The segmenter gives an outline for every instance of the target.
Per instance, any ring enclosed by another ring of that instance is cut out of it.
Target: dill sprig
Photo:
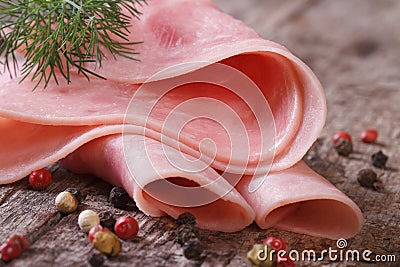
[[[135,0],[131,1],[115,0],[100,1],[92,0],[63,0],[59,1],[50,0],[35,1],[31,0],[11,1],[0,1],[0,32],[2,39],[0,43],[0,54],[3,58],[4,71],[16,75],[18,70],[16,51],[21,51],[26,59],[21,68],[22,81],[30,75],[31,80],[36,82],[35,89],[43,80],[45,88],[53,77],[58,84],[56,72],[61,73],[68,83],[71,82],[71,74],[72,70],[84,75],[88,80],[90,75],[105,79],[93,71],[85,67],[85,63],[96,63],[95,67],[101,67],[102,61],[106,56],[106,50],[114,57],[121,56],[135,60],[135,51],[133,46],[139,43],[128,40],[129,29],[131,16],[138,17],[140,13],[135,5],[142,5],[146,0]]]

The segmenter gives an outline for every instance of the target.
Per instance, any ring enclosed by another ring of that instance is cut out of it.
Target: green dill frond
[[[57,1],[51,0],[35,1],[31,0],[13,1],[0,1],[0,32],[2,39],[0,43],[0,54],[3,58],[4,70],[16,75],[18,69],[15,51],[21,51],[25,57],[25,61],[21,67],[22,81],[29,76],[31,80],[36,82],[36,87],[43,81],[45,88],[53,77],[57,83],[56,73],[60,72],[67,82],[71,82],[71,73],[73,69],[87,78],[91,75],[104,78],[85,67],[85,63],[95,63],[100,68],[107,51],[115,57],[116,55],[126,57],[135,60],[136,51],[133,46],[139,42],[131,42],[128,38],[131,16],[139,17],[140,13],[136,7],[146,1],[142,0],[127,1],[117,0],[106,1],[86,0],[77,1],[69,0]],[[115,37],[123,41],[115,41]]]

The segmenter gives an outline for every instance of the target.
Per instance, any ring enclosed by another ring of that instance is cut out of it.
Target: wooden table
[[[357,203],[363,211],[366,221],[361,233],[348,241],[348,249],[369,249],[377,254],[394,254],[398,263],[374,264],[335,261],[331,262],[326,258],[323,262],[299,262],[298,265],[311,266],[398,266],[400,262],[400,175],[398,170],[400,162],[400,2],[396,0],[341,0],[337,1],[321,0],[267,0],[214,0],[222,9],[252,26],[264,37],[285,45],[313,69],[325,87],[329,111],[326,126],[321,136],[305,157],[306,162],[315,170],[327,178]],[[74,175],[56,165],[52,167],[55,182],[44,193],[29,189],[27,179],[0,187],[0,241],[4,241],[13,233],[27,234],[33,244],[21,257],[11,262],[9,266],[88,266],[86,258],[91,248],[86,236],[78,230],[77,221],[78,212],[62,217],[52,204],[57,193],[68,187],[76,187],[82,190],[87,196],[79,209],[107,210],[116,214],[133,214],[140,222],[140,234],[132,241],[124,242],[122,252],[118,257],[106,261],[107,266],[250,266],[245,255],[253,244],[270,235],[280,237],[286,241],[289,249],[313,249],[318,252],[331,246],[335,248],[335,241],[276,230],[261,230],[254,224],[240,232],[229,234],[202,230],[201,236],[206,252],[206,257],[199,261],[189,261],[183,257],[181,247],[175,240],[175,222],[169,218],[149,218],[132,207],[127,210],[114,209],[107,200],[111,186],[94,177]],[[379,144],[367,145],[355,140],[355,152],[348,158],[338,156],[332,147],[330,137],[335,131],[345,129],[356,139],[362,129],[372,127],[379,129]],[[381,149],[390,157],[387,170],[381,171],[384,190],[380,192],[360,187],[355,178],[357,171],[370,165],[370,155]]]

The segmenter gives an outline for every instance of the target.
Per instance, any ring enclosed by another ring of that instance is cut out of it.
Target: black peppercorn
[[[101,212],[99,215],[100,219],[100,223],[102,226],[107,228],[112,231],[114,230],[114,225],[115,227],[116,220],[110,212],[104,211],[106,212]]]
[[[352,142],[346,139],[342,138],[334,145],[334,147],[338,154],[342,156],[347,156],[351,153],[353,152],[353,147]]]
[[[378,168],[384,168],[388,159],[388,156],[383,153],[382,151],[378,151],[378,152],[373,154],[371,157],[373,166],[377,167]]]
[[[188,259],[195,259],[199,258],[203,251],[203,249],[200,241],[196,238],[192,239],[190,239],[190,240],[184,243],[182,247],[184,256]]]
[[[189,212],[185,212],[181,214],[180,214],[176,220],[176,223],[179,225],[187,224],[190,225],[195,225],[196,223],[196,219],[194,215]]]
[[[384,187],[382,182],[374,171],[370,169],[361,169],[357,175],[357,180],[361,186],[373,189],[379,191],[381,191]]]
[[[75,197],[79,204],[80,203],[81,203],[84,197],[83,196],[80,191],[76,188],[67,188],[67,189],[63,191],[68,192],[70,193]]]
[[[184,224],[186,225],[182,225],[176,230],[176,234],[177,242],[182,245],[189,240],[195,238],[199,238],[199,232],[198,228],[192,225],[188,225]]]
[[[111,191],[109,197],[109,202],[116,208],[124,209],[130,200],[130,197],[126,191],[121,187],[113,187]]]
[[[0,260],[0,267],[5,267],[6,265],[4,261]]]
[[[106,256],[103,254],[99,252],[95,252],[93,251],[89,254],[88,259],[88,260],[91,266],[102,266],[106,259]]]
[[[357,180],[361,186],[369,188],[373,188],[375,182],[377,182],[377,174],[371,169],[363,169],[359,171],[357,175]]]

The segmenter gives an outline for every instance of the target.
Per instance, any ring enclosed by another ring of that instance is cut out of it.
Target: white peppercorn
[[[81,212],[78,218],[78,223],[80,228],[83,232],[88,233],[92,227],[100,224],[100,220],[99,215],[95,212],[91,210],[85,210]]]
[[[65,214],[68,214],[73,212],[77,209],[78,205],[78,202],[74,195],[69,192],[60,192],[62,193],[58,194],[55,200],[55,205],[57,209],[61,212]]]

